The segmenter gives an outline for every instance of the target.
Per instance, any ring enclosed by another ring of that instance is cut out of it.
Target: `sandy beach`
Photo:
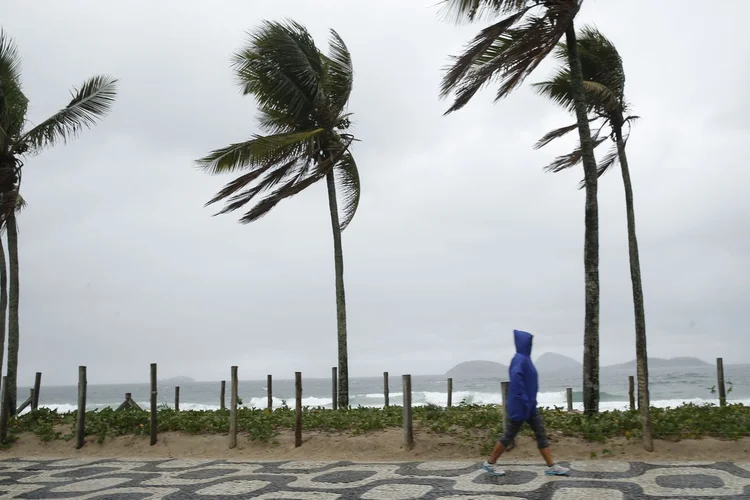
[[[415,448],[406,451],[402,445],[403,434],[399,428],[382,431],[354,435],[343,433],[305,432],[302,447],[295,448],[293,431],[284,431],[276,439],[274,444],[249,441],[247,436],[239,435],[237,448],[229,450],[227,435],[195,435],[173,432],[160,434],[157,445],[150,447],[148,436],[126,436],[108,439],[102,444],[96,443],[96,436],[87,437],[85,446],[80,450],[75,450],[73,441],[58,440],[44,442],[32,434],[21,434],[9,449],[0,452],[0,459],[15,457],[103,457],[135,458],[139,457],[166,458],[259,459],[277,460],[281,459],[373,461],[397,461],[481,459],[476,443],[467,443],[462,437],[419,431],[415,432]],[[750,438],[732,441],[709,438],[674,442],[657,440],[652,454],[644,451],[639,440],[612,439],[605,443],[595,443],[575,438],[550,436],[555,457],[560,461],[602,459],[661,462],[688,461],[750,461]],[[512,461],[536,460],[538,456],[533,439],[522,435],[517,442],[516,448],[506,454],[503,460]]]

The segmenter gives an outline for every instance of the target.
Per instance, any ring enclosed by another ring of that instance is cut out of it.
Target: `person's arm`
[[[523,368],[521,363],[517,363],[510,371],[510,384],[509,393],[516,395],[523,403],[523,407],[525,408],[526,412],[522,419],[527,420],[531,415],[529,411],[530,402],[526,394],[525,379]]]

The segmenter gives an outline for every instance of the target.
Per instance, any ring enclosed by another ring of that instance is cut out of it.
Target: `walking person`
[[[547,465],[546,475],[561,476],[569,476],[569,470],[555,463],[552,458],[543,423],[542,418],[537,408],[538,375],[530,357],[532,346],[533,335],[525,331],[513,330],[516,351],[509,368],[510,381],[507,402],[510,423],[492,452],[488,460],[484,462],[482,469],[495,476],[504,476],[505,472],[495,463],[509,445],[515,438],[524,422],[528,423],[534,432],[539,450]]]

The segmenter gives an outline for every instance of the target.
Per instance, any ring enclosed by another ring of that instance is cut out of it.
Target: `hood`
[[[525,356],[530,357],[532,348],[533,335],[525,331],[517,330],[513,330],[516,352]]]

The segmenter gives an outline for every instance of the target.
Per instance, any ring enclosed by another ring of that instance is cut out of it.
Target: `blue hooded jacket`
[[[510,381],[508,395],[508,403],[509,419],[516,421],[525,421],[531,418],[536,411],[537,405],[538,381],[538,374],[530,358],[532,346],[533,335],[525,331],[513,330],[516,351],[509,368]]]

